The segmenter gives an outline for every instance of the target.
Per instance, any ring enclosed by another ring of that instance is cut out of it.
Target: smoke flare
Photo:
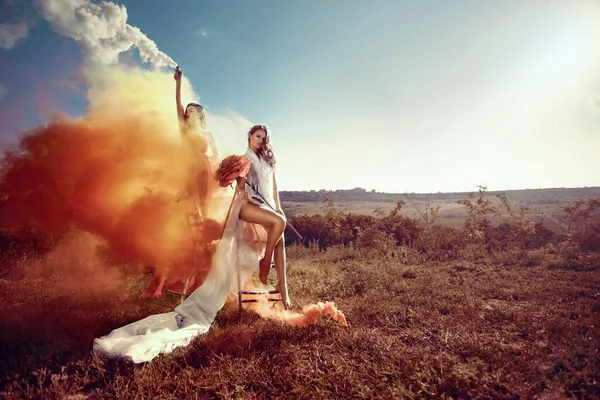
[[[287,310],[280,310],[272,306],[268,300],[266,295],[262,295],[257,298],[257,302],[253,304],[253,308],[261,318],[281,321],[291,326],[305,327],[310,325],[327,315],[328,315],[335,321],[346,327],[348,326],[345,316],[339,309],[337,309],[334,303],[330,301],[324,302],[319,302],[305,306],[300,313]]]

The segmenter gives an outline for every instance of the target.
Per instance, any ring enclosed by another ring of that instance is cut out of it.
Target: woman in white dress
[[[161,353],[168,353],[177,347],[189,344],[193,338],[208,331],[217,313],[224,305],[230,293],[236,293],[238,289],[237,275],[240,271],[242,287],[259,268],[261,281],[265,284],[273,256],[278,279],[276,287],[281,294],[284,306],[288,308],[290,304],[287,286],[285,250],[283,239],[285,221],[280,205],[274,171],[275,160],[269,142],[268,128],[258,124],[248,132],[248,149],[245,155],[252,163],[246,178],[239,178],[223,233],[212,260],[211,268],[203,283],[181,304],[172,312],[153,315],[114,330],[110,334],[94,340],[93,351],[111,358],[128,358],[137,363],[149,361]]]
[[[250,159],[252,167],[246,178],[238,178],[237,187],[247,189],[247,199],[243,204],[240,211],[239,218],[245,221],[261,225],[267,232],[266,246],[264,256],[259,263],[259,277],[262,283],[266,285],[271,262],[274,258],[278,281],[275,286],[281,295],[285,308],[289,308],[290,304],[287,285],[286,272],[286,258],[283,234],[286,224],[284,214],[281,208],[275,175],[275,157],[271,148],[268,128],[263,125],[254,125],[248,133],[248,149],[245,156]],[[246,181],[259,189],[259,194],[252,189],[252,185],[246,185]]]

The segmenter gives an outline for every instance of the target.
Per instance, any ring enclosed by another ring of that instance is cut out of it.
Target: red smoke
[[[188,213],[194,210],[193,203],[179,194],[193,161],[178,139],[164,134],[164,123],[152,113],[136,113],[132,111],[131,116],[104,118],[98,117],[81,120],[55,120],[50,125],[30,131],[23,136],[18,150],[4,155],[0,177],[0,219],[5,227],[16,229],[23,226],[34,227],[42,235],[60,234],[74,228],[92,233],[104,241],[104,256],[115,262],[148,262],[162,274],[176,275],[189,268],[202,267],[208,269],[213,249],[210,242],[219,238],[222,224],[210,220],[193,229],[188,223]]]

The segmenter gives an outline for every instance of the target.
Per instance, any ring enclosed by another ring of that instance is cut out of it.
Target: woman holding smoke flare
[[[208,210],[211,192],[211,187],[214,187],[212,176],[212,167],[218,160],[219,154],[213,134],[206,130],[206,118],[203,107],[199,104],[195,103],[189,103],[184,110],[181,101],[181,79],[183,74],[179,67],[177,67],[174,74],[174,78],[176,82],[176,100],[177,114],[180,127],[181,137],[184,142],[186,150],[190,152],[194,163],[189,174],[185,190],[186,194],[196,200],[201,215],[204,219],[208,218]],[[210,159],[208,154],[209,150],[211,153]]]
[[[206,223],[208,219],[208,213],[211,197],[216,187],[213,177],[213,166],[218,162],[219,154],[214,135],[206,129],[206,117],[203,106],[196,103],[189,103],[184,109],[181,102],[181,81],[183,74],[181,70],[177,65],[174,74],[176,85],[175,97],[179,127],[184,151],[188,152],[189,159],[193,160],[187,175],[180,200],[183,207],[193,206],[189,213],[197,223],[202,220]],[[174,273],[169,269],[155,276],[147,288],[139,297],[146,298],[157,298],[161,296],[168,278],[176,280],[168,288],[176,291],[183,290],[187,276],[167,276]],[[187,283],[193,287],[194,281],[193,277]],[[189,271],[181,274],[187,275]]]

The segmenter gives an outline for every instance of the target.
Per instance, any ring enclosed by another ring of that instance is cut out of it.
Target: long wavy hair
[[[255,125],[248,131],[248,141],[250,140],[250,136],[255,132],[259,130],[263,130],[265,132],[265,136],[262,144],[260,148],[258,149],[257,154],[258,156],[263,158],[271,167],[275,167],[276,161],[271,144],[270,143],[270,136],[269,131],[267,126],[263,125]]]
[[[189,124],[188,117],[189,119],[189,115],[188,111],[190,107],[193,107],[197,109],[199,116],[200,121],[200,125],[202,129],[206,129],[206,119],[204,109],[200,104],[194,103],[189,103],[186,107],[184,112],[184,116],[183,117],[185,122]]]

